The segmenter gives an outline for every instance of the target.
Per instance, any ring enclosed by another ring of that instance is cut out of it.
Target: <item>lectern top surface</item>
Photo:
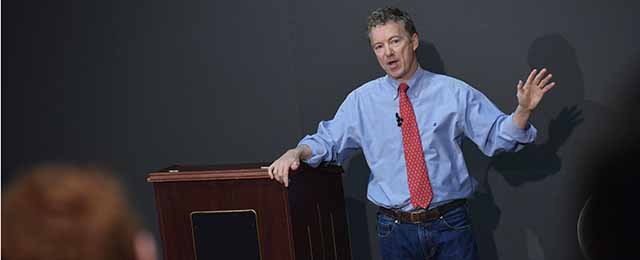
[[[204,171],[208,172],[229,171],[241,170],[258,171],[258,170],[263,171],[263,167],[267,167],[271,164],[267,162],[263,163],[257,163],[235,164],[213,165],[174,165],[160,170],[157,172],[200,172]]]
[[[267,167],[271,164],[269,163],[250,163],[246,164],[224,165],[176,165],[165,168],[149,174],[147,182],[165,182],[188,181],[213,180],[255,179],[265,179],[269,178]],[[335,166],[321,166],[323,174],[330,173],[342,174],[342,168]],[[307,172],[314,172],[317,170],[303,163],[299,170],[291,172],[292,175],[302,171]]]
[[[251,163],[249,164],[221,165],[174,165],[157,171],[150,174],[146,181],[153,182],[182,181],[212,180],[235,179],[254,179],[269,178],[266,167],[270,164],[266,163]]]

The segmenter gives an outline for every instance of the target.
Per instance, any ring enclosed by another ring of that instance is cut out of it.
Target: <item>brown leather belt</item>
[[[383,214],[401,222],[410,223],[425,223],[439,218],[447,212],[453,209],[466,203],[466,199],[457,199],[429,210],[422,209],[417,211],[410,212],[406,212],[389,209],[383,207],[379,207],[379,211]]]

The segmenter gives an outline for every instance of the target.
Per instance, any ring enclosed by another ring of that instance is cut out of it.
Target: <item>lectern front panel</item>
[[[257,213],[253,210],[223,210],[219,211],[191,212],[191,218],[195,252],[197,260],[232,259],[261,260],[260,253],[257,220]]]

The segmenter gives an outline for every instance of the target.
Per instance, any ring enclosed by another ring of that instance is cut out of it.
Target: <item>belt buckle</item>
[[[419,209],[421,210],[410,212],[409,213],[409,219],[411,223],[420,223],[424,222],[424,215],[426,211],[423,209]]]

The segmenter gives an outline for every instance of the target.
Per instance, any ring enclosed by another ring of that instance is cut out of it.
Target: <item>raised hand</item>
[[[524,83],[520,80],[517,85],[517,96],[519,108],[529,111],[533,110],[539,103],[546,92],[553,88],[557,84],[554,82],[550,82],[553,74],[547,74],[548,70],[544,68],[538,72],[537,69],[533,69],[527,79]]]

